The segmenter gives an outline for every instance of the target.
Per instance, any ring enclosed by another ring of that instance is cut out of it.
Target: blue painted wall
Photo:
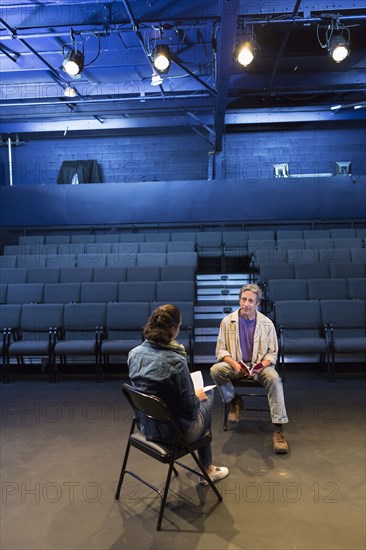
[[[109,137],[100,136],[87,138],[61,138],[48,140],[25,138],[24,144],[12,147],[13,179],[15,185],[35,185],[42,184],[51,185],[56,184],[58,172],[64,160],[97,160],[101,171],[103,183],[121,183],[128,182],[185,179],[190,180],[195,179],[202,180],[207,179],[207,159],[210,146],[205,140],[195,134],[188,134],[177,137],[168,135],[147,136]],[[5,168],[5,185],[9,185],[8,168],[8,155],[7,146],[0,149],[1,161]]]
[[[117,184],[95,184],[51,186],[23,186],[0,189],[2,218],[1,222],[4,227],[43,225],[88,225],[115,224],[211,222],[262,220],[295,220],[304,219],[365,218],[366,180],[365,175],[355,183],[347,176],[342,177],[266,180],[251,182],[234,182],[225,180],[205,181],[148,182]]]
[[[2,227],[54,225],[94,225],[107,224],[231,222],[250,220],[276,220],[366,218],[365,158],[365,130],[356,128],[347,130],[299,130],[268,132],[253,132],[226,135],[223,152],[218,161],[220,169],[218,180],[207,181],[210,146],[196,135],[108,137],[27,141],[24,145],[13,148],[14,172],[14,186],[3,185],[0,189],[1,209],[1,223]],[[95,158],[99,162],[105,183],[79,186],[54,185],[62,160]],[[314,175],[303,178],[273,179],[273,163],[288,162],[292,173]],[[322,177],[318,174],[333,171],[335,161],[351,161],[353,177]],[[2,163],[6,164],[6,147],[1,149]]]
[[[288,163],[291,174],[318,174],[334,172],[336,161],[352,161],[352,173],[356,176],[366,174],[366,128],[350,129],[314,129],[285,130],[270,132],[251,132],[239,134],[227,134],[225,138],[225,176],[236,181],[247,180],[254,180],[273,177],[273,163]]]

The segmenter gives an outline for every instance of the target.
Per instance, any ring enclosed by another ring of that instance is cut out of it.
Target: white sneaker
[[[210,478],[213,482],[215,482],[228,476],[229,472],[228,468],[224,467],[214,467],[214,470],[210,473],[208,474]],[[203,485],[208,485],[208,483],[205,479],[205,478],[201,476],[200,479],[200,484]]]

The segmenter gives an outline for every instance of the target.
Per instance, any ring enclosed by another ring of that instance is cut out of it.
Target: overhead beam
[[[139,41],[144,54],[147,60],[153,71],[154,69],[152,60],[148,54],[145,45],[143,37],[140,30],[139,31],[139,26],[130,6],[128,0],[122,0],[127,13],[131,23],[132,28],[136,35]],[[159,87],[162,95],[164,96],[165,92],[163,87],[160,83]]]
[[[205,88],[210,91],[212,95],[216,96],[217,94],[216,90],[214,89],[203,80],[191,71],[187,67],[183,65],[179,59],[178,60],[177,56],[172,56],[172,61],[184,71],[188,74],[198,82]]]
[[[50,73],[53,79],[57,82],[63,85],[64,88],[68,86],[69,84],[66,79],[65,79],[33,48],[28,42],[21,38],[18,38],[14,29],[13,29],[0,17],[0,24],[6,29],[9,34],[21,43],[30,51],[46,66]]]
[[[9,48],[4,45],[0,44],[0,52],[1,52],[5,55],[14,63],[16,63],[20,55],[18,52],[15,52]]]
[[[296,1],[291,17],[292,21],[288,23],[284,37],[283,36],[282,42],[278,51],[276,57],[273,67],[270,80],[270,87],[273,84],[281,59],[286,47],[291,31],[293,28],[293,23],[296,16],[299,10],[302,0],[296,0]]]
[[[23,121],[4,123],[1,126],[2,135],[32,133],[65,133],[85,131],[93,132],[97,131],[99,136],[101,131],[130,130],[134,129],[163,128],[180,128],[187,125],[187,115],[191,113],[186,113],[173,116],[134,117],[128,118],[119,117],[105,118],[101,115],[97,121],[92,114],[89,118],[74,119],[70,120],[35,122],[23,122]],[[234,111],[226,113],[224,122],[226,126],[243,126],[261,124],[280,124],[310,122],[325,122],[366,120],[366,103],[363,108],[357,109],[345,107],[335,111],[330,109],[331,105],[320,109],[302,108],[268,109],[259,111],[255,109]],[[202,114],[198,119],[191,117],[198,124],[188,124],[191,128],[195,127],[201,135],[211,142],[209,128],[213,121],[212,115]],[[207,131],[208,137],[204,136],[203,131]]]
[[[222,143],[225,126],[225,114],[228,101],[229,85],[232,69],[232,57],[235,44],[236,28],[239,9],[239,0],[219,0],[219,14],[220,20],[218,32],[216,49],[217,49],[216,57],[217,61],[216,84],[217,93],[214,119],[215,141],[215,152],[220,152],[222,149]]]
[[[293,110],[289,108],[281,109],[263,109],[259,112],[255,109],[232,112],[226,114],[225,121],[226,125],[242,125],[269,124],[278,123],[283,124],[296,122],[318,122],[344,120],[366,120],[366,108],[359,109],[349,108],[345,108],[335,111],[328,106],[321,109],[294,108]]]

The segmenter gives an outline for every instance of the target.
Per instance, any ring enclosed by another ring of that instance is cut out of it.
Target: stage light
[[[151,57],[154,67],[158,72],[163,74],[168,72],[171,64],[171,53],[169,47],[165,45],[159,45],[154,48]]]
[[[337,63],[344,61],[348,56],[350,52],[349,43],[342,35],[337,35],[331,37],[328,43],[328,52],[331,58]]]
[[[350,27],[344,26],[341,23],[339,14],[332,14],[328,16],[329,22],[327,26],[319,25],[317,27],[317,36],[319,44],[322,48],[326,48],[331,59],[336,63],[341,63],[350,55],[350,44],[351,32]],[[321,30],[325,28],[325,41],[321,37]]]
[[[75,77],[80,75],[83,69],[84,65],[84,54],[76,49],[72,49],[74,50],[69,50],[64,59],[62,66],[63,70],[71,77]]]
[[[253,41],[247,40],[238,46],[235,52],[235,59],[238,63],[244,67],[246,67],[250,65],[254,59],[255,55],[255,47]]]

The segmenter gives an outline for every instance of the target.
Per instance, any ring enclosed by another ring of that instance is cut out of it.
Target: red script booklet
[[[257,374],[262,370],[263,366],[261,363],[252,367],[250,367],[243,362],[244,361],[239,361],[239,363],[242,369],[247,375],[248,376],[252,377],[256,374]]]

